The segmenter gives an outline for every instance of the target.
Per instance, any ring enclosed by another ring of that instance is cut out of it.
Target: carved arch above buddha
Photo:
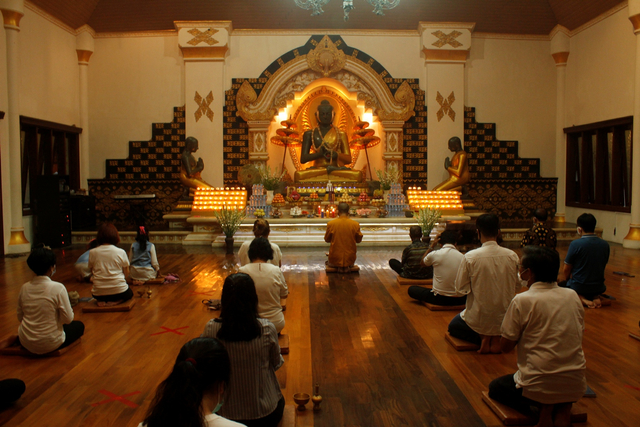
[[[382,76],[372,68],[373,59],[365,63],[357,57],[357,51],[351,55],[346,55],[329,36],[325,36],[306,54],[297,56],[285,63],[274,73],[270,75],[259,95],[247,80],[243,82],[236,95],[237,115],[248,121],[257,121],[272,120],[277,114],[279,109],[287,106],[287,102],[294,99],[295,93],[301,91],[315,80],[325,77],[333,78],[343,84],[350,92],[357,93],[358,100],[364,101],[366,107],[372,109],[373,113],[380,120],[405,121],[415,114],[415,95],[407,81],[403,81],[393,94]]]

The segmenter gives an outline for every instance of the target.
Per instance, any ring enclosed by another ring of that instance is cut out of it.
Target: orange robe
[[[350,267],[354,265],[357,251],[356,244],[361,242],[363,237],[361,232],[359,223],[345,216],[341,216],[331,221],[327,225],[327,229],[325,235],[325,242],[330,243],[329,257],[328,259],[329,265],[336,267]]]

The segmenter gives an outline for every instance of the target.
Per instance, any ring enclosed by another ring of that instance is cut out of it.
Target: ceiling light
[[[313,10],[311,16],[315,16],[324,13],[322,7],[327,4],[330,0],[295,0],[296,5],[306,10]],[[393,9],[399,4],[400,0],[367,0],[370,5],[374,6],[373,12],[377,15],[384,15],[383,10]],[[348,21],[350,12],[354,9],[353,0],[343,0],[344,21]]]

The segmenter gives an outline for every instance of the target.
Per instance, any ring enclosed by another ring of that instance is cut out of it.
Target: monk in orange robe
[[[331,221],[327,225],[327,229],[324,238],[326,242],[331,244],[329,252],[329,256],[327,264],[328,268],[336,268],[340,272],[347,272],[353,270],[357,251],[356,244],[361,242],[363,237],[361,232],[359,223],[349,218],[349,205],[346,203],[339,203],[338,210],[339,217]]]

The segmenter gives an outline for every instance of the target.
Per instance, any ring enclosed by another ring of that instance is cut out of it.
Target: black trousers
[[[110,295],[105,295],[99,296],[93,295],[93,299],[94,298],[99,301],[108,302],[121,301],[119,300],[126,301],[132,299],[134,295],[130,287],[128,289],[122,293]]]
[[[395,271],[398,275],[401,275],[402,273],[402,262],[396,259],[392,259],[390,260],[389,261],[389,265],[391,269]]]
[[[489,397],[526,415],[535,415],[531,408],[533,406],[538,407],[539,403],[525,397],[523,397],[523,388],[516,388],[516,384],[513,378],[513,374],[509,374],[495,379],[489,384]]]
[[[26,388],[25,384],[22,380],[16,379],[6,379],[0,381],[0,408],[4,408],[21,397],[21,395],[25,392]]]
[[[431,289],[419,286],[410,286],[408,290],[408,295],[412,298],[421,301],[436,305],[445,306],[452,306],[461,305],[465,304],[466,300],[466,295],[461,297],[452,297],[434,294]]]
[[[603,284],[600,292],[584,292],[583,293],[581,289],[578,289],[570,288],[574,290],[579,295],[590,301],[604,293],[607,290],[606,285]],[[559,287],[569,288],[567,280],[565,281],[561,281],[557,283]]]
[[[63,348],[68,346],[72,343],[78,340],[84,333],[85,328],[84,324],[80,321],[73,321],[69,324],[63,325],[63,329],[65,333],[65,340],[63,344],[58,348]]]
[[[243,424],[248,427],[277,427],[279,422],[282,418],[285,404],[285,400],[283,396],[278,402],[275,410],[270,414],[264,417],[258,419],[250,420],[233,420],[239,423]]]
[[[480,335],[467,325],[465,321],[462,319],[460,314],[457,314],[450,323],[448,327],[448,331],[452,336],[477,345],[481,345],[482,341]]]

